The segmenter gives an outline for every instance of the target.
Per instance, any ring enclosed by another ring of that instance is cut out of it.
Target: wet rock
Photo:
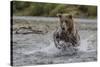
[[[17,29],[15,33],[18,34],[43,34],[47,33],[47,31],[37,30],[33,30],[32,27],[19,27],[21,28]]]

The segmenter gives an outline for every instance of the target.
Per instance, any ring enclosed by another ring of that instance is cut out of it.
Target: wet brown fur
[[[80,37],[79,36],[78,31],[75,26],[74,24],[75,24],[73,20],[72,15],[66,14],[58,14],[57,16],[59,17],[60,21],[60,25],[56,31],[54,33],[54,37],[53,35],[55,46],[60,49],[61,48],[66,48],[66,46],[73,46],[74,47],[79,46]],[[60,41],[63,41],[64,43],[65,44],[60,44]],[[63,29],[64,29],[64,30],[63,31]]]

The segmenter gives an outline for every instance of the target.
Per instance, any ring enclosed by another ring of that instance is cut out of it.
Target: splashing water
[[[81,40],[80,42],[80,46],[78,48],[79,52],[80,51],[86,52],[88,49],[88,43],[86,39],[85,40]]]
[[[72,55],[73,53],[76,53],[76,52],[90,52],[93,51],[93,49],[90,50],[88,50],[88,48],[91,43],[88,40],[93,39],[94,35],[91,35],[90,37],[87,38],[80,41],[80,46],[77,47],[75,47],[74,48],[72,47],[70,48],[68,47],[66,51],[62,51],[62,50],[56,48],[53,41],[49,41],[50,42],[50,45],[47,47],[38,50],[34,50],[30,52],[27,52],[26,54],[34,54],[35,55],[35,54],[39,54],[41,57],[42,55],[44,56],[45,54],[46,56],[55,56],[55,55],[58,56],[59,55],[59,56],[62,56],[62,55]],[[77,51],[75,49],[77,49]],[[39,54],[39,53],[41,53]],[[25,53],[24,53],[25,54]],[[40,54],[41,54],[41,55]]]
[[[88,52],[95,51],[95,50],[91,48],[91,50],[88,50],[88,48],[91,43],[92,42],[87,41],[94,37],[94,35],[91,35],[91,36],[85,39],[80,41],[80,46],[73,48],[74,47],[69,48],[69,46],[66,51],[63,51],[56,48],[53,42],[51,42],[50,46],[49,46],[46,48],[39,50],[42,52],[47,53],[45,54],[49,56],[52,55],[59,55],[57,54],[61,55],[65,55],[68,54],[66,55],[70,54],[69,55],[74,53],[77,51],[75,49],[79,50],[77,52]]]
[[[95,46],[96,48],[97,43],[96,45],[97,40],[96,42],[96,38],[95,34],[96,35],[94,32],[91,36],[89,32],[89,36],[87,34],[84,38],[84,34],[81,34],[80,45],[79,47],[76,47],[77,51],[74,49],[76,48],[70,47],[72,48],[67,48],[67,50],[66,51],[62,51],[62,50],[56,48],[54,42],[52,38],[52,33],[51,35],[49,34],[50,35],[45,35],[43,39],[39,39],[39,41],[38,38],[35,40],[30,40],[26,42],[31,42],[33,43],[28,45],[28,46],[21,44],[23,45],[18,44],[15,46],[19,47],[18,46],[20,47],[21,46],[24,48],[22,48],[15,50],[17,49],[13,50],[16,51],[14,55],[14,60],[15,58],[14,62],[16,65],[20,65],[27,64],[25,65],[32,64],[44,64],[59,63],[63,63],[76,62],[91,61],[96,61],[97,59],[97,51],[94,50],[97,50],[93,47]],[[33,36],[29,35],[29,36],[28,35],[24,37],[28,37],[29,37],[29,38]],[[40,43],[34,42],[37,41]],[[24,43],[23,40],[22,42]],[[86,37],[88,36],[88,38]],[[25,47],[23,47],[24,45]],[[75,53],[77,54],[74,54]],[[20,59],[17,59],[18,58]]]
[[[67,55],[71,55],[76,52],[76,49],[72,47],[69,48],[69,47],[64,51],[63,51],[60,49],[56,48],[53,42],[51,42],[50,46],[49,46],[46,48],[42,49],[38,51],[35,51],[35,53],[39,52],[40,53],[41,52],[47,56],[58,56]]]
[[[79,51],[86,52],[96,51],[97,50],[93,49],[93,45],[91,46],[91,50],[89,50],[89,47],[92,43],[91,39],[94,39],[95,35],[91,35],[91,36],[85,39],[80,41],[80,46],[78,48]],[[90,41],[89,42],[89,40],[90,40]]]

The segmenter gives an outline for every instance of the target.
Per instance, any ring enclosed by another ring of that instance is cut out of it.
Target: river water
[[[16,66],[30,65],[34,65],[49,64],[67,63],[80,62],[86,62],[93,61],[97,61],[97,30],[83,29],[81,30],[79,30],[80,38],[81,38],[80,45],[80,46],[76,48],[78,49],[75,53],[75,50],[71,49],[70,49],[66,51],[62,51],[56,48],[54,44],[53,38],[53,34],[54,30],[51,31],[47,33],[43,34],[36,34],[32,33],[26,34],[19,34],[13,33],[13,65]]]

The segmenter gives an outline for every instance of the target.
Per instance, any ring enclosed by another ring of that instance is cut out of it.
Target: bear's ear
[[[70,14],[68,17],[71,19],[74,17]]]
[[[61,18],[62,16],[62,14],[57,14],[57,17]]]

